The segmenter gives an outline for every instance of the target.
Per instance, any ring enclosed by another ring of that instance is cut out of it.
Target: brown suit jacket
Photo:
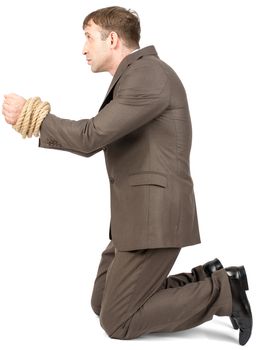
[[[87,157],[104,150],[106,165],[110,183],[111,207],[110,236],[116,248],[122,251],[149,248],[172,247],[180,247],[200,243],[196,206],[189,162],[192,136],[191,123],[186,95],[183,85],[174,71],[167,64],[160,60],[154,46],[148,46],[125,57],[119,66],[113,78],[104,101],[98,114],[92,118],[77,121],[59,118],[52,114],[47,115],[41,126],[39,146],[69,151]]]

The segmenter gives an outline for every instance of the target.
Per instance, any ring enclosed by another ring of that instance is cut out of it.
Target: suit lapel
[[[154,47],[155,46],[149,46],[144,48],[126,56],[121,62],[118,67],[116,72],[112,80],[106,95],[102,104],[99,110],[99,111],[102,109],[112,100],[113,96],[113,90],[116,84],[122,75],[129,65],[143,56],[148,55],[153,55],[157,56],[157,53]]]

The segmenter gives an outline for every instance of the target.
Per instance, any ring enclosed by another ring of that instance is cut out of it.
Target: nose
[[[85,42],[82,52],[83,55],[86,55],[88,53],[87,42]]]

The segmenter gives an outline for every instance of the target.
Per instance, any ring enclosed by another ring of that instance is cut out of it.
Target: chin
[[[95,67],[91,66],[91,71],[94,73],[106,72],[106,70],[103,70],[105,69],[99,67]]]
[[[96,69],[98,68],[96,68],[91,67],[91,71],[94,73],[98,73],[100,71]]]

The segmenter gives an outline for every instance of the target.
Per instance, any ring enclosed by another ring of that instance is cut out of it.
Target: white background
[[[102,1],[0,0],[0,97],[2,103],[3,94],[13,92],[28,98],[36,95],[51,103],[53,113],[60,117],[73,119],[90,118],[96,115],[112,77],[108,73],[92,74],[82,54],[84,39],[82,28],[83,19],[89,12],[105,6],[118,5],[136,10],[140,16],[142,29],[141,47],[154,44],[160,57],[176,71],[185,86],[189,102],[193,128],[193,143],[191,153],[191,171],[194,182],[202,244],[183,249],[172,272],[177,274],[218,256],[225,266],[244,264],[249,278],[251,307],[255,309],[255,221],[255,174],[255,88],[256,74],[255,35],[256,29],[254,1],[215,0]],[[25,140],[0,118],[0,350],[19,349],[77,349],[85,349],[88,345],[114,349],[120,346],[128,348],[134,345],[149,349],[159,346],[176,347],[190,346],[201,349],[223,346],[227,349],[238,347],[238,332],[232,329],[227,317],[217,317],[199,327],[182,332],[149,335],[130,341],[115,340],[108,338],[90,307],[90,296],[101,252],[107,244],[110,215],[109,186],[103,151],[88,159],[61,151],[39,149],[37,138]],[[246,349],[254,347],[256,337],[254,333]]]

